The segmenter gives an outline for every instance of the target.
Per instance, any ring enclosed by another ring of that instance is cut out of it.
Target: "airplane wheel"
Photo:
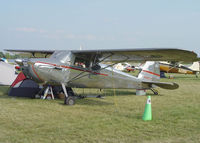
[[[151,89],[154,94],[154,95],[158,95],[159,94],[158,90],[151,88],[153,89]]]
[[[154,95],[158,95],[158,92],[154,92]]]
[[[64,104],[69,105],[74,105],[75,104],[75,100],[72,96],[68,96],[70,97],[65,98]]]

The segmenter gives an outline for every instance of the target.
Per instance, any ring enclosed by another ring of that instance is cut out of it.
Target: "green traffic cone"
[[[151,96],[148,96],[146,105],[145,106],[144,114],[143,115],[142,119],[146,121],[148,120],[152,120],[152,116],[151,105]]]

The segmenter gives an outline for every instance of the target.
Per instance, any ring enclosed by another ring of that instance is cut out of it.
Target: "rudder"
[[[160,79],[160,67],[159,62],[151,61],[147,61],[143,67],[141,72],[139,73],[138,78],[141,79],[143,80],[141,81],[159,81]]]

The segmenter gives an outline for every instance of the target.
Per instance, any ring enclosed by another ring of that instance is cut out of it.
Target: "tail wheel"
[[[158,95],[159,94],[157,90],[155,93],[154,91],[154,95]]]
[[[151,91],[155,94],[153,95],[158,95],[159,93],[160,92],[156,89],[151,88]]]

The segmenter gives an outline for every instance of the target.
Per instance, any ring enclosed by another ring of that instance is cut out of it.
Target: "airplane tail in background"
[[[160,67],[159,62],[149,61],[147,61],[143,67],[141,72],[139,73],[138,78],[142,80],[143,81],[159,81],[160,79]]]
[[[200,71],[200,63],[198,62],[193,62],[193,64],[192,65],[187,68],[189,68],[194,71]]]
[[[154,87],[154,85],[159,87],[161,88],[173,90],[173,89],[177,89],[179,86],[179,85],[175,83],[161,82],[160,81],[160,67],[159,62],[147,61],[143,67],[141,72],[139,73],[138,78],[143,81],[142,82],[143,84],[147,84],[150,87]]]

